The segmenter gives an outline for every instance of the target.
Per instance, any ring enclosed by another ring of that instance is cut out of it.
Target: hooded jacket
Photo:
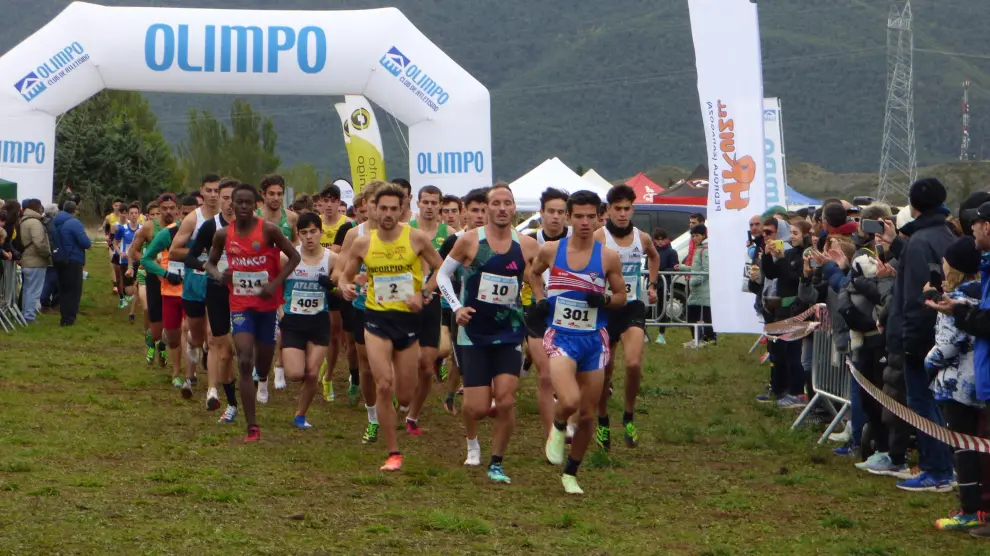
[[[930,386],[936,401],[953,401],[966,405],[981,408],[985,405],[977,399],[976,389],[974,340],[973,336],[956,327],[954,316],[938,313],[935,337],[937,341],[925,359],[925,367],[929,374],[935,377]],[[975,307],[979,302],[982,290],[980,282],[974,281],[962,284],[954,291],[946,294],[949,298],[958,300]]]
[[[92,243],[85,231],[82,222],[69,213],[61,210],[52,220],[60,239],[61,250],[65,251],[64,261],[85,264],[86,260],[86,250],[91,247]]]
[[[42,219],[42,215],[31,209],[24,209],[20,225],[20,238],[24,249],[22,253],[21,264],[23,268],[45,268],[52,265],[50,243]]]

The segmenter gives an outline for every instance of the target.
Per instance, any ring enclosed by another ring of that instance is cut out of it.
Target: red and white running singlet
[[[225,244],[228,266],[233,273],[230,289],[230,312],[257,311],[276,311],[282,303],[283,292],[281,285],[269,299],[262,299],[260,295],[263,285],[274,280],[281,270],[280,261],[280,250],[274,246],[265,245],[263,230],[265,220],[257,217],[255,226],[246,238],[239,236],[233,222],[228,226]]]

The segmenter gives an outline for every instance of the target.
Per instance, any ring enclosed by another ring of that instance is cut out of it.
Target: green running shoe
[[[637,428],[634,422],[629,422],[625,424],[625,440],[627,447],[634,448],[638,446],[638,433]]]
[[[167,350],[163,349],[159,349],[158,354],[160,367],[163,368],[167,367],[169,358]]]
[[[493,481],[501,483],[510,484],[512,479],[505,475],[500,463],[492,463],[488,468],[487,474],[489,479]]]
[[[146,361],[149,365],[153,363],[155,357],[156,351],[154,347],[152,346],[147,349],[146,357]]]
[[[545,447],[545,456],[550,463],[556,465],[561,465],[564,463],[565,439],[566,433],[552,426]]]
[[[575,476],[564,474],[562,477],[562,484],[567,494],[576,495],[580,495],[584,493],[577,483]]]
[[[182,388],[184,384],[184,380],[180,377],[176,376],[178,377],[173,377],[171,381],[172,386],[176,388]]]
[[[445,359],[439,370],[438,375],[439,382],[445,382],[449,375],[449,373]]]
[[[607,452],[610,450],[610,428],[606,426],[596,425],[595,441],[599,448]]]
[[[377,442],[378,436],[379,427],[379,423],[368,423],[366,430],[362,438],[363,443],[373,443]]]
[[[351,406],[356,406],[360,400],[360,390],[359,386],[354,384],[350,384],[348,390],[348,401]]]

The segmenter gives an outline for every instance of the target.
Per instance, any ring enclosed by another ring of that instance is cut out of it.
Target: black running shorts
[[[421,319],[418,336],[421,347],[439,348],[440,340],[441,315],[442,311],[440,300],[440,296],[436,295],[430,303],[423,307],[419,315]]]
[[[219,337],[224,336],[230,333],[231,329],[229,298],[229,288],[213,284],[207,284],[206,307],[211,334],[215,337]]]
[[[397,311],[382,311],[366,310],[364,314],[365,318],[365,329],[367,333],[392,342],[394,351],[402,351],[410,347],[418,341],[417,334],[420,324],[420,315],[416,313]]]
[[[330,340],[330,325],[328,315],[324,313],[313,315],[284,315],[279,324],[282,348],[291,348],[305,350],[308,343],[320,346],[329,346]]]
[[[463,384],[465,388],[490,386],[495,377],[501,374],[509,374],[519,377],[523,358],[520,345],[504,344],[495,344],[482,346],[466,345],[460,346],[461,352],[461,363],[460,367]]]
[[[352,320],[351,335],[356,345],[365,345],[365,340],[364,336],[365,332],[365,317],[364,315],[365,311],[352,307]]]
[[[353,328],[354,314],[353,316],[354,310],[353,305],[349,302],[345,301],[340,310],[342,325],[342,329],[344,333],[349,334]]]
[[[528,338],[534,338],[542,340],[545,335],[547,325],[545,319],[539,318],[535,318],[533,314],[533,309],[536,305],[529,305],[531,306],[525,307],[524,318]]]
[[[187,318],[202,318],[206,316],[206,301],[197,301],[182,299],[183,312]]]
[[[148,307],[148,314],[149,322],[157,324],[162,323],[162,299],[160,289],[160,284],[159,277],[149,272],[146,275],[146,295]]]
[[[606,329],[613,346],[620,341],[620,335],[630,328],[634,327],[646,330],[645,317],[646,307],[642,300],[635,300],[618,309],[608,310],[608,322]]]

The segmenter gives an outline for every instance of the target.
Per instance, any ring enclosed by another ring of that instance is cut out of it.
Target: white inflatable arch
[[[40,30],[0,58],[0,142],[0,177],[19,183],[18,197],[52,201],[56,118],[103,89],[161,92],[292,95],[363,94],[408,126],[410,180],[416,188],[431,184],[456,195],[491,183],[490,92],[425,37],[399,10],[392,8],[352,11],[274,11],[107,7],[76,1]],[[325,133],[340,133],[334,124]]]

